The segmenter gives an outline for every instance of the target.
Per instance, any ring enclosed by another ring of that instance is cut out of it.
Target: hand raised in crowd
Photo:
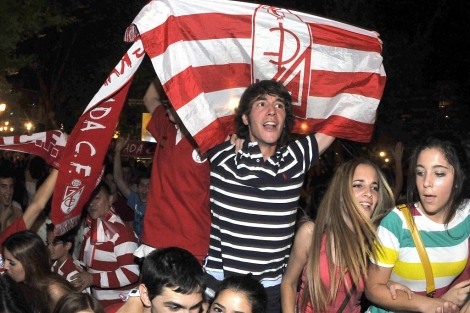
[[[403,146],[402,142],[397,142],[395,146],[394,150],[392,150],[392,153],[396,163],[398,161],[401,163],[403,156],[404,148],[404,144]]]
[[[128,142],[129,140],[129,134],[126,138],[120,137],[116,139],[114,148],[115,152],[121,152],[124,148]]]

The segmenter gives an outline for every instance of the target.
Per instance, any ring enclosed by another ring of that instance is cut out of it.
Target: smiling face
[[[137,192],[142,202],[145,203],[147,202],[148,190],[149,190],[150,180],[149,178],[141,178],[137,187]]]
[[[378,178],[376,170],[371,166],[364,164],[359,164],[356,168],[354,172],[352,184],[353,193],[363,208],[366,215],[370,218],[372,215],[377,205],[378,201]]]
[[[249,132],[250,140],[257,142],[263,155],[265,158],[274,154],[278,141],[282,133],[286,116],[285,105],[284,101],[279,96],[266,94],[257,97],[253,104],[249,116],[243,114],[243,123],[249,127]]]
[[[103,218],[105,215],[109,210],[112,204],[112,196],[107,194],[103,189],[100,189],[100,190],[93,198],[90,202],[87,209],[90,216],[94,221],[98,218]]]
[[[9,250],[5,248],[4,251],[4,267],[5,273],[11,277],[14,281],[19,282],[24,282],[25,280],[25,272],[23,266],[20,261],[13,257]]]
[[[218,296],[214,300],[210,308],[210,313],[252,313],[251,305],[248,300],[244,294],[239,292],[235,292],[229,289],[224,289],[226,290],[221,291]]]
[[[449,200],[454,181],[454,168],[449,163],[439,149],[433,148],[429,148],[421,151],[418,157],[417,164],[415,171],[416,175],[416,185],[419,195],[420,203],[425,215],[432,220],[438,223],[443,223],[446,213],[447,205]]]
[[[7,207],[11,204],[14,191],[14,180],[11,178],[0,178],[0,201],[3,206]]]

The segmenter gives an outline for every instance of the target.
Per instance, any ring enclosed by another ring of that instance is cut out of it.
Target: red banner
[[[78,224],[82,209],[100,180],[103,170],[103,162],[112,138],[133,77],[143,58],[144,54],[140,41],[137,41],[129,50],[109,76],[102,87],[89,104],[77,123],[68,139],[63,156],[60,160],[59,174],[54,193],[52,207],[52,221],[55,226],[56,235],[63,234]]]
[[[149,159],[153,158],[156,146],[156,142],[138,141],[128,141],[128,142],[122,151],[121,156],[126,157],[138,158],[145,159]]]

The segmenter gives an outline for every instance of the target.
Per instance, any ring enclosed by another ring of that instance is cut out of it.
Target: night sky
[[[383,1],[373,0],[339,1],[325,0],[313,1],[308,4],[304,1],[271,0],[269,4],[278,5],[335,19],[379,32],[384,43],[384,62],[387,67],[401,66],[401,63],[389,63],[389,61],[398,59],[396,54],[403,53],[403,58],[407,58],[424,63],[423,79],[427,81],[446,80],[468,80],[468,72],[470,68],[470,60],[466,46],[470,32],[470,5],[468,1],[462,0],[451,1],[447,0],[432,1],[426,0],[412,0]],[[328,8],[333,3],[339,4],[334,8]],[[351,14],[351,11],[360,12],[363,14]]]

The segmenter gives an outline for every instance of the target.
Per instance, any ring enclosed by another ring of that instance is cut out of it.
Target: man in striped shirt
[[[235,119],[238,137],[245,140],[241,148],[237,153],[234,145],[227,141],[217,146],[209,152],[211,167],[211,209],[212,219],[209,250],[205,263],[205,268],[208,287],[214,290],[217,282],[229,276],[250,273],[262,283],[268,294],[268,312],[280,313],[280,285],[283,272],[287,263],[294,233],[298,203],[305,174],[311,166],[317,163],[319,155],[334,141],[334,137],[318,133],[310,135],[289,143],[286,142],[293,123],[291,96],[282,84],[275,81],[265,80],[251,85],[241,97]]]

